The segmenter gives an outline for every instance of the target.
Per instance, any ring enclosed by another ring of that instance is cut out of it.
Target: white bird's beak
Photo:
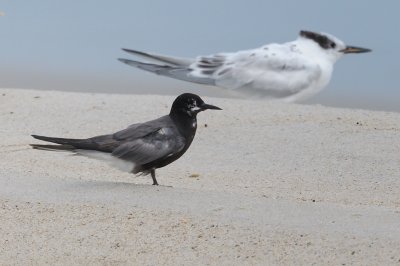
[[[346,48],[339,51],[342,52],[345,54],[352,53],[364,53],[373,51],[370,49],[360,47],[352,46],[346,46]]]

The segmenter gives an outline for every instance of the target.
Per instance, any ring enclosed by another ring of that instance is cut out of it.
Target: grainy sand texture
[[[157,171],[160,187],[151,186],[151,178],[147,176],[136,177],[112,168],[102,162],[61,152],[49,152],[30,149],[29,143],[44,143],[30,137],[30,134],[82,138],[114,132],[134,123],[147,121],[168,113],[174,97],[76,93],[7,89],[0,90],[0,265],[278,265],[400,265],[400,114],[254,101],[210,98],[205,98],[206,102],[220,106],[224,111],[209,111],[199,114],[197,135],[192,145],[182,158],[168,166]]]

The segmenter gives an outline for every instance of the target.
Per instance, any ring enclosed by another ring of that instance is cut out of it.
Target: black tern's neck
[[[196,114],[192,115],[187,114],[189,113],[183,112],[171,112],[169,115],[176,125],[181,134],[185,136],[185,138],[193,138],[197,128],[197,121]]]

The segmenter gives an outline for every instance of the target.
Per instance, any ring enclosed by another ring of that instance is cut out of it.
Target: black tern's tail
[[[34,144],[30,145],[34,148],[39,149],[63,150],[86,149],[96,149],[98,145],[89,139],[77,139],[59,138],[42,136],[36,135],[32,135],[33,138],[41,140],[58,144],[62,144],[60,145],[42,145]]]
[[[37,135],[31,135],[33,138],[49,142],[60,144],[64,144],[73,145],[71,144],[76,143],[82,140],[78,139],[71,139],[63,138],[49,137]]]
[[[202,84],[211,85],[215,85],[214,79],[203,77],[195,77],[188,74],[192,71],[188,66],[165,65],[161,65],[150,63],[145,63],[137,61],[119,58],[118,60],[124,63],[137,68],[160,75],[169,77],[185,81]]]
[[[72,151],[72,152],[76,150],[77,149],[73,146],[69,145],[62,145],[57,144],[51,145],[33,144],[30,144],[30,146],[34,149],[42,150],[53,151]]]

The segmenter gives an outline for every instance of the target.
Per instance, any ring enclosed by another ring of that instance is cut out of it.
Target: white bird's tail
[[[197,77],[190,75],[191,70],[190,65],[195,61],[191,59],[178,58],[160,55],[146,53],[139,51],[134,50],[122,49],[127,52],[128,52],[137,56],[143,57],[150,60],[163,63],[164,64],[156,63],[148,63],[132,60],[120,58],[118,60],[124,63],[137,68],[160,75],[169,77],[181,80],[202,84],[211,85],[215,85],[215,80],[210,78],[204,77]]]

